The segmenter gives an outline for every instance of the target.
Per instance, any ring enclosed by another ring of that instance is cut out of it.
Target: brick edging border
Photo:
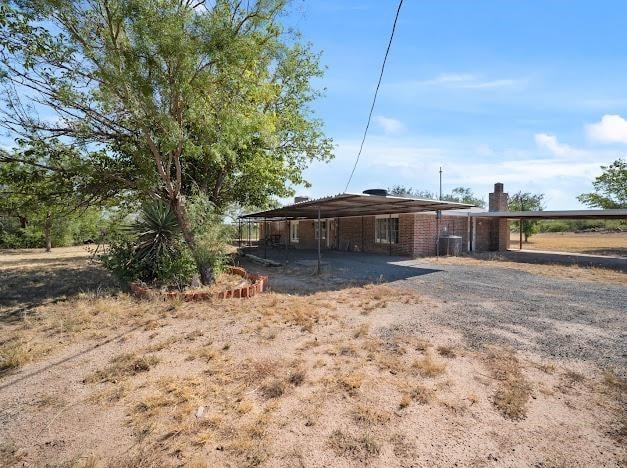
[[[184,301],[199,301],[211,299],[244,298],[250,297],[263,292],[267,285],[268,280],[268,276],[260,275],[247,272],[244,268],[232,266],[227,266],[226,271],[232,274],[238,275],[252,282],[252,284],[237,288],[230,289],[214,293],[206,292],[182,291],[174,291],[163,293],[162,295],[164,299],[180,298]],[[148,297],[153,290],[143,286],[136,282],[132,282],[129,286],[132,294],[138,297]]]

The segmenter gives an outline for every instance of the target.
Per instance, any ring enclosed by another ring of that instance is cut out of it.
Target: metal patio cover
[[[358,216],[369,216],[383,214],[415,213],[441,210],[464,209],[470,208],[475,205],[453,202],[393,196],[388,196],[364,194],[343,193],[338,195],[309,200],[278,208],[244,215],[240,218],[255,219],[317,219],[320,213],[320,218],[336,218]]]

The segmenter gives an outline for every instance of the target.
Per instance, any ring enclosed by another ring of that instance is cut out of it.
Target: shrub
[[[189,218],[198,246],[196,254],[198,262],[205,265],[210,265],[213,270],[215,275],[219,275],[223,270],[228,259],[228,255],[225,248],[229,241],[233,236],[233,230],[224,224],[221,216],[216,212],[215,207],[207,198],[201,194],[194,194],[189,200],[187,207],[187,211]]]
[[[190,284],[196,271],[195,263],[188,249],[182,240],[176,219],[169,206],[160,201],[154,201],[143,206],[139,217],[135,223],[127,228],[119,231],[116,239],[112,240],[108,252],[100,257],[104,266],[123,282],[129,282],[137,280],[156,285],[174,287],[181,289]]]

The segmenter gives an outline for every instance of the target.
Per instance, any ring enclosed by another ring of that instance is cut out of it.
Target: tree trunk
[[[45,249],[46,253],[51,251],[51,229],[52,219],[51,214],[52,213],[48,212],[45,219],[44,226]]]
[[[187,220],[187,215],[184,206],[181,204],[180,199],[177,198],[171,201],[171,207],[176,217],[184,239],[191,251],[199,273],[201,283],[204,285],[208,285],[214,283],[214,275],[212,267],[199,255],[199,251],[197,243]]]

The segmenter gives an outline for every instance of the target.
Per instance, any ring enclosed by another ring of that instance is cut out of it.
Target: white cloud
[[[397,119],[392,118],[379,115],[375,117],[376,123],[383,129],[384,133],[389,135],[396,134],[403,132],[405,128],[401,121]]]
[[[587,125],[586,130],[587,134],[590,139],[598,142],[607,144],[616,143],[623,143],[627,144],[627,121],[619,115],[606,114],[602,117],[601,121],[596,123]]]
[[[549,134],[543,133],[539,133],[534,135],[534,139],[538,147],[542,148],[547,149],[552,153],[557,156],[575,156],[584,154],[583,151],[572,147],[566,144],[560,143],[556,136]]]
[[[433,191],[438,190],[438,171],[440,166],[444,168],[443,183],[445,192],[457,186],[471,187],[475,192],[486,199],[496,181],[504,182],[510,194],[520,190],[550,194],[546,209],[571,209],[582,208],[575,197],[586,189],[600,172],[599,166],[614,155],[614,150],[585,151],[577,149],[586,156],[574,158],[555,156],[549,157],[538,157],[538,151],[531,144],[523,147],[489,146],[481,142],[471,142],[450,138],[437,138],[414,134],[402,136],[373,135],[368,140],[348,191],[355,192],[374,187],[390,187],[397,184]],[[328,164],[316,164],[306,171],[306,178],[314,184],[310,191],[315,197],[342,192],[359,148],[359,140],[338,140],[335,159]]]
[[[505,88],[518,88],[523,87],[527,84],[527,79],[486,79],[480,76],[468,73],[443,73],[434,78],[426,80],[418,80],[409,82],[404,85],[415,86],[413,87],[437,86],[449,88],[483,90]]]

